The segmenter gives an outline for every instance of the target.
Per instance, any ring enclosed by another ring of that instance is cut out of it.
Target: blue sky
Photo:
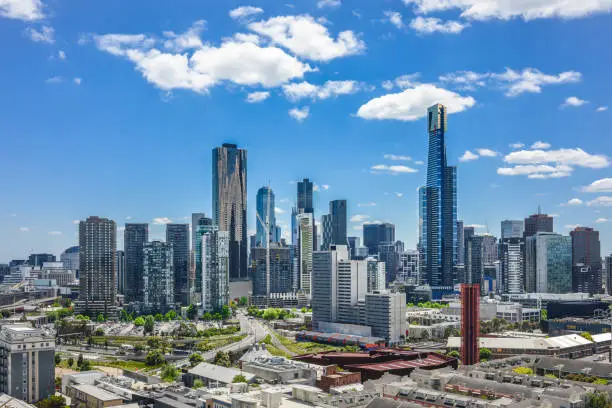
[[[348,233],[361,236],[361,223],[382,220],[397,224],[397,237],[413,248],[417,239],[417,188],[424,183],[427,142],[425,108],[437,101],[447,104],[451,113],[447,137],[449,161],[458,165],[459,215],[467,223],[482,226],[498,236],[500,220],[525,218],[541,205],[544,211],[555,215],[555,230],[566,234],[573,225],[593,226],[600,230],[604,253],[612,251],[611,116],[610,46],[612,1],[572,2],[558,0],[508,1],[497,0],[263,1],[118,1],[0,0],[0,49],[4,58],[0,80],[0,192],[0,262],[26,256],[30,251],[58,253],[77,242],[75,221],[93,215],[112,217],[121,227],[126,220],[151,223],[152,238],[164,237],[164,221],[187,222],[191,212],[211,212],[211,149],[227,141],[248,149],[249,228],[253,230],[256,189],[269,182],[276,194],[279,222],[286,227],[298,179],[309,176],[317,185],[317,217],[326,211],[328,200],[347,198],[352,218]]]

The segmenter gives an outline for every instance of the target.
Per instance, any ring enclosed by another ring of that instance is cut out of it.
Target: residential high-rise
[[[395,282],[399,264],[399,254],[396,250],[396,245],[392,242],[390,243],[380,243],[378,247],[378,259],[385,263],[386,275],[386,282],[390,283]]]
[[[465,252],[464,229],[464,222],[458,219],[457,224],[457,263],[460,265],[464,265],[465,261]]]
[[[229,276],[230,254],[229,250],[230,246],[230,233],[227,231],[218,231],[218,226],[212,226],[206,231],[200,227],[202,232],[199,239],[201,243],[201,301],[204,312],[213,312],[218,311],[225,305],[229,305]]]
[[[189,224],[166,224],[166,242],[172,246],[172,260],[174,275],[173,279],[174,283],[174,298],[173,303],[176,305],[182,305],[186,306],[190,304],[190,261],[189,238]]]
[[[194,260],[195,266],[194,271],[195,281],[193,286],[194,290],[194,297],[199,300],[202,296],[202,272],[203,268],[202,259],[202,238],[204,234],[208,234],[215,230],[212,218],[202,217],[198,219],[198,224],[192,232],[194,239],[195,246],[194,253]]]
[[[212,193],[214,224],[222,231],[229,231],[229,256],[230,264],[229,275],[231,280],[239,280],[247,278],[247,156],[247,152],[243,149],[238,149],[236,145],[227,143],[213,150]]]
[[[502,289],[502,293],[513,294],[519,294],[524,292],[525,283],[524,280],[524,265],[525,241],[522,236],[515,236],[501,239],[499,250],[501,263],[501,282],[498,282]]]
[[[599,235],[599,231],[585,227],[576,227],[570,234],[572,241],[572,267],[573,291],[592,294],[598,294],[602,292],[602,273],[601,250]]]
[[[31,254],[28,259],[28,264],[33,267],[42,267],[43,263],[48,262],[56,262],[56,258],[55,255],[51,254],[43,253],[39,253],[41,254]]]
[[[535,234],[534,236],[526,237],[524,247],[524,273],[523,275],[525,291],[527,293],[536,293],[536,266],[537,262],[536,251],[536,240],[537,236]]]
[[[353,237],[349,236],[348,239],[348,244],[351,258],[354,258],[356,255],[356,248],[360,247],[360,241],[361,241],[359,237]]]
[[[297,206],[298,212],[305,213],[314,213],[313,200],[313,183],[309,179],[305,178],[297,183]]]
[[[468,238],[465,253],[465,277],[463,283],[472,284],[480,284],[482,281],[484,270],[483,248],[484,236],[480,235],[476,235]]]
[[[269,242],[278,242],[278,239],[276,229],[277,228],[275,214],[275,196],[271,188],[266,186],[259,189],[257,193],[256,200],[256,247],[266,248]],[[266,234],[266,223],[268,226],[268,231]]]
[[[501,222],[501,240],[508,238],[520,238],[524,236],[524,220],[505,220]]]
[[[331,217],[331,244],[336,245],[348,245],[347,236],[347,200],[334,200],[329,202],[329,213]]]
[[[349,257],[348,250],[344,246],[340,246],[328,251],[318,251],[313,253],[312,258],[312,279],[317,282],[312,291],[311,305],[313,313],[312,321],[314,329],[319,329],[320,322],[333,322],[337,321],[337,300],[338,266],[340,261],[348,262]]]
[[[320,250],[323,251],[329,250],[330,246],[332,245],[333,223],[331,214],[324,214],[321,218],[321,245]]]
[[[344,245],[331,246],[331,251],[342,246],[343,260],[338,259],[337,272],[337,322],[348,324],[360,324],[361,320],[360,311],[358,306],[360,302],[364,302],[368,286],[368,268],[366,260],[351,260],[348,256],[348,247]]]
[[[158,241],[144,243],[143,252],[143,303],[144,309],[150,313],[165,313],[174,307],[175,294],[174,293],[174,260],[172,244]]]
[[[365,260],[367,264],[367,292],[369,293],[375,291],[383,291],[386,287],[386,274],[385,263],[379,261],[374,257],[370,257]]]
[[[313,213],[302,213],[297,215],[298,233],[298,243],[296,251],[296,255],[298,260],[299,282],[300,282],[299,288],[305,295],[310,296],[312,289],[313,248],[314,234],[314,230]]]
[[[419,258],[419,254],[418,250],[408,250],[399,254],[399,262],[398,271],[396,277],[396,281],[397,281],[412,285],[420,285],[421,281],[420,277]]]
[[[126,282],[125,267],[125,252],[122,250],[116,250],[117,276],[117,293],[124,295],[125,293]]]
[[[553,232],[553,217],[546,214],[542,214],[540,210],[538,210],[538,213],[530,216],[524,220],[524,236],[527,237],[533,236],[539,232]]]
[[[127,302],[142,301],[143,291],[143,252],[144,244],[149,240],[149,226],[145,223],[126,223],[124,233],[125,270],[126,279],[125,294],[125,299]]]
[[[480,321],[479,317],[480,311],[480,284],[461,284],[461,360],[463,365],[470,366],[478,363],[479,359],[479,342],[478,338],[480,331]]]
[[[253,296],[268,296],[272,293],[289,293],[293,291],[292,255],[292,249],[288,247],[284,247],[277,243],[271,243],[269,251],[269,280],[267,277],[267,265],[266,261],[267,253],[267,248],[254,248],[252,251],[252,257],[254,265]]]
[[[388,345],[391,346],[401,343],[406,335],[407,324],[406,319],[406,293],[402,292],[377,291],[365,294],[365,313],[366,315],[365,324],[371,327],[372,335],[378,337],[386,339]]]
[[[438,290],[443,292],[452,291],[454,266],[457,262],[457,176],[456,167],[447,165],[445,134],[447,130],[447,108],[439,103],[428,109],[428,121],[429,143],[426,186],[420,188],[419,220],[420,232],[419,247],[423,252],[422,261],[423,276],[433,290]]]
[[[196,231],[201,219],[207,218],[204,213],[192,213],[191,232],[190,262],[190,291],[193,292],[195,291],[196,281],[196,261],[195,252],[197,247],[196,240]]]
[[[488,234],[484,234],[482,243],[483,249],[483,265],[491,265],[495,263],[498,259],[498,250],[497,239],[495,236]]]
[[[607,278],[607,290],[609,295],[612,295],[612,254],[611,256],[607,256],[605,259]]]
[[[79,246],[74,246],[65,250],[60,256],[60,260],[64,265],[68,269],[74,271],[77,278],[79,277]]]
[[[45,399],[54,394],[55,390],[55,341],[54,337],[45,335],[40,328],[32,328],[30,324],[17,324],[15,325],[4,325],[0,330],[0,392],[21,400],[32,403]]]
[[[109,219],[92,216],[79,223],[79,235],[80,287],[79,298],[75,305],[75,312],[95,316],[101,313],[107,317],[117,315],[116,302],[116,223]]]
[[[372,223],[363,225],[363,245],[367,247],[370,255],[375,255],[378,253],[379,245],[382,243],[395,243],[395,226],[390,223]]]
[[[571,237],[554,233],[540,232],[535,235],[535,246],[536,292],[541,293],[568,293],[572,291],[572,244]]]

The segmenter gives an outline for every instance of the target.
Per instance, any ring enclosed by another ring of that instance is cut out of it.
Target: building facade
[[[546,214],[542,214],[540,211],[536,214],[533,214],[524,220],[524,236],[528,237],[536,235],[539,232],[544,232],[553,233],[553,217]]]
[[[240,149],[234,144],[225,144],[213,150],[212,193],[213,202],[214,224],[218,227],[220,232],[229,232],[229,241],[230,279],[239,280],[247,278],[247,160],[247,153],[245,149]]]
[[[200,235],[201,249],[201,264],[202,268],[201,283],[201,295],[202,307],[204,312],[214,312],[218,311],[225,305],[229,305],[230,296],[229,293],[230,252],[231,242],[229,231],[219,231],[216,225]]]
[[[329,202],[329,213],[331,217],[331,244],[336,245],[348,245],[347,232],[347,200],[334,200]]]
[[[367,264],[367,292],[382,291],[386,288],[386,267],[385,263],[378,261],[375,257],[370,257],[365,260]]]
[[[40,253],[38,254],[31,254],[28,258],[28,264],[33,267],[42,267],[43,263],[48,262],[56,262],[56,258],[55,255],[51,254],[44,253]]]
[[[601,293],[603,288],[602,277],[601,247],[599,237],[599,231],[585,227],[576,227],[570,234],[572,242],[572,266],[573,292],[589,293],[591,295]]]
[[[307,296],[310,296],[312,289],[313,252],[314,232],[313,213],[302,213],[297,215],[298,231],[298,243],[296,252],[298,264],[300,291]]]
[[[363,224],[363,246],[367,247],[370,255],[376,255],[378,252],[378,248],[381,243],[391,243],[395,242],[395,226],[390,223],[372,223],[372,224]]]
[[[172,244],[158,241],[153,241],[144,244],[143,251],[143,305],[144,309],[151,313],[160,313],[164,314],[169,310],[174,308],[175,297],[174,290],[174,265],[173,248]]]
[[[279,242],[279,236],[277,236],[277,230],[275,214],[275,195],[269,186],[259,188],[256,198],[256,231],[255,246],[265,248],[269,242]]]
[[[203,269],[202,246],[202,238],[204,234],[208,234],[215,230],[212,218],[203,217],[198,219],[198,224],[192,233],[195,244],[194,255],[195,271],[194,295],[197,300],[201,299],[202,293],[202,273]]]
[[[457,223],[457,263],[460,265],[464,265],[465,261],[465,253],[464,230],[464,223],[462,220],[458,220]]]
[[[121,250],[117,250],[116,253],[117,277],[117,293],[123,295],[125,294],[126,283],[125,264],[125,252]]]
[[[174,304],[186,306],[190,304],[190,260],[189,237],[189,224],[166,224],[166,241],[172,248],[172,260],[174,275],[173,282],[174,280]]]
[[[572,246],[571,237],[553,233],[543,233],[541,232],[536,234],[535,246],[536,256],[536,291],[540,293],[568,293],[572,291]]]
[[[384,338],[389,346],[400,344],[405,339],[407,327],[406,316],[406,293],[400,292],[379,291],[365,294],[366,325],[371,327],[372,332],[372,336],[377,337]]]
[[[333,240],[332,236],[333,232],[332,215],[330,214],[324,214],[321,218],[321,244],[319,250],[324,251],[328,250],[332,244],[332,240]]]
[[[77,278],[79,277],[79,246],[74,246],[65,250],[60,256],[60,260],[64,265],[68,269],[74,271]]]
[[[408,250],[399,254],[399,263],[396,281],[412,285],[421,285],[419,261],[419,252],[416,250]]]
[[[298,212],[307,213],[314,214],[313,197],[313,183],[309,179],[305,178],[297,183],[297,206]]]
[[[268,271],[267,262],[268,250],[265,248],[254,248],[252,251],[252,256],[254,267],[253,296],[268,296],[272,293],[291,293],[293,288],[292,257],[292,248],[288,247],[283,247],[276,243],[271,243],[269,251],[269,274]]]
[[[524,235],[524,220],[505,220],[501,222],[501,239],[512,238],[522,238]]]
[[[475,235],[468,238],[465,253],[465,275],[463,283],[474,284],[480,284],[484,275],[483,246],[484,236],[479,235]]]
[[[498,282],[501,286],[502,293],[515,294],[523,293],[525,288],[524,267],[525,241],[522,236],[514,236],[502,239],[500,243],[501,270],[501,282]]]
[[[142,301],[143,287],[143,252],[144,244],[149,240],[149,226],[145,223],[126,223],[124,233],[125,272],[125,297],[127,302],[133,302]]]

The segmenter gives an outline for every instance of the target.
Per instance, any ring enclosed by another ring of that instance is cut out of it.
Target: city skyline
[[[398,1],[384,5],[360,4],[358,10],[346,3],[334,8],[317,8],[315,1],[296,4],[294,9],[267,1],[253,2],[264,11],[241,21],[227,15],[241,4],[194,7],[194,18],[172,10],[141,15],[138,2],[128,5],[117,20],[108,4],[60,8],[43,0],[41,14],[28,19],[3,12],[0,21],[6,33],[0,45],[15,52],[15,61],[0,82],[6,91],[0,98],[4,119],[0,126],[5,154],[0,171],[13,176],[0,179],[0,188],[11,198],[0,203],[0,262],[26,258],[31,253],[59,253],[77,243],[75,222],[96,214],[115,220],[120,228],[126,222],[150,223],[150,239],[164,239],[166,222],[186,223],[194,211],[212,216],[209,150],[229,141],[249,151],[248,214],[249,236],[255,228],[255,194],[259,188],[269,184],[276,194],[277,218],[285,238],[289,238],[291,206],[295,205],[295,181],[308,176],[316,185],[314,212],[318,223],[330,200],[347,199],[349,219],[348,236],[361,236],[360,224],[369,221],[390,221],[407,248],[416,248],[418,218],[416,188],[423,184],[426,156],[425,109],[434,102],[448,103],[452,127],[447,140],[449,163],[458,164],[458,217],[468,225],[488,226],[491,233],[499,237],[501,219],[524,219],[541,205],[544,213],[555,214],[555,231],[566,235],[577,224],[601,230],[602,256],[612,252],[610,183],[594,181],[610,178],[611,139],[601,135],[610,122],[606,60],[593,63],[593,53],[606,47],[605,36],[611,18],[606,9],[595,8],[568,13],[561,6],[551,14],[530,18],[528,8],[512,11],[506,20],[494,13],[486,18],[461,17],[461,10],[451,8],[445,18],[463,23],[461,32],[419,32],[410,24],[420,16],[412,6]],[[153,77],[123,58],[122,52],[133,45],[119,44],[119,52],[112,54],[109,34],[142,34],[154,48],[174,56],[179,52],[160,43],[165,38],[173,47],[186,31],[220,49],[224,39],[240,34],[260,37],[261,45],[256,51],[275,49],[312,70],[277,83],[276,72],[265,65],[256,76],[273,82],[241,83],[235,77],[219,79],[206,89],[193,89],[194,81],[177,87],[176,78]],[[265,24],[279,23],[273,16],[285,17],[287,25],[301,19],[330,39],[335,53],[319,54],[265,35]],[[376,106],[399,97],[409,112],[395,112],[395,119],[382,117]],[[341,32],[349,30],[359,49],[337,48]],[[397,29],[386,12],[399,12],[403,28]],[[95,149],[106,162],[92,162],[87,149]],[[346,80],[350,91],[337,93],[338,81]],[[118,231],[118,248],[123,248],[123,231]],[[31,185],[51,186],[43,194]],[[173,31],[174,37],[164,37],[163,31]],[[163,171],[142,171],[155,166]],[[433,57],[445,53],[443,62]],[[207,21],[194,25],[198,17]]]

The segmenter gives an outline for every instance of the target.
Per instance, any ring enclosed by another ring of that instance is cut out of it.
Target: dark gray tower
[[[172,246],[172,260],[174,276],[174,304],[188,305],[190,298],[190,265],[189,261],[190,257],[189,244],[189,224],[166,224],[166,243]]]
[[[143,295],[143,248],[148,239],[149,228],[147,223],[125,223],[124,238],[125,268],[125,298],[127,302],[142,301]]]
[[[599,232],[592,228],[582,227],[576,227],[570,234],[572,241],[572,263],[573,291],[587,293],[591,295],[602,293],[602,269],[601,252],[599,236]]]
[[[305,178],[297,184],[297,196],[298,212],[305,213],[314,213],[313,202],[313,183],[309,179]]]
[[[329,210],[331,218],[331,244],[336,245],[348,245],[347,236],[347,200],[335,200],[329,202]]]

